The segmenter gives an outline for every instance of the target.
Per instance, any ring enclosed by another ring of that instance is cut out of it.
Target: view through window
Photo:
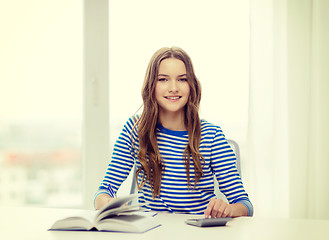
[[[78,206],[82,204],[82,164],[81,157],[82,87],[82,5],[83,1],[75,0],[46,1],[42,0],[29,1],[18,0],[0,2],[0,26],[1,30],[0,57],[0,205],[7,205]]]

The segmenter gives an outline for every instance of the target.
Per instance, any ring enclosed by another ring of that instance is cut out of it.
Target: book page
[[[68,215],[58,220],[51,226],[50,230],[63,230],[67,229],[74,230],[88,230],[94,227],[94,219],[97,213],[96,211],[89,210],[85,210],[80,212],[73,215]]]
[[[117,215],[121,213],[134,212],[139,210],[139,206],[138,204],[136,205],[132,205],[122,206],[117,208],[111,209],[98,213],[96,217],[95,222],[98,222],[106,218]]]
[[[126,196],[118,197],[112,200],[101,209],[98,212],[98,214],[96,218],[98,218],[98,215],[102,214],[102,213],[111,209],[117,208],[122,206],[124,204],[132,200],[133,199],[138,197],[138,194],[133,194]]]
[[[152,217],[147,217],[139,215],[132,214],[130,215],[121,215],[111,218],[105,219],[99,222],[96,228],[101,231],[106,231],[127,232],[131,232],[140,233],[145,232],[161,225],[159,222]]]

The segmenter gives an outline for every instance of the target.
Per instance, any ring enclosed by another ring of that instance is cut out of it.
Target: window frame
[[[109,157],[110,150],[109,137],[109,44],[109,35],[108,20],[109,16],[108,9],[108,0],[84,0],[83,12],[83,22],[84,26],[83,41],[84,60],[83,87],[83,105],[82,144],[83,166],[83,208],[93,208],[93,201],[94,195],[100,183],[105,172]]]

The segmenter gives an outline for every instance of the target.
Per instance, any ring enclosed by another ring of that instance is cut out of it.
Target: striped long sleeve
[[[220,127],[201,120],[201,141],[199,149],[205,160],[203,167],[203,175],[194,188],[194,165],[192,160],[190,164],[190,174],[191,184],[189,185],[187,181],[187,177],[183,157],[184,151],[188,142],[188,131],[173,131],[165,128],[159,124],[157,126],[157,138],[161,159],[165,167],[162,175],[160,195],[153,199],[150,185],[147,181],[141,190],[139,190],[139,202],[144,205],[147,209],[155,211],[162,211],[178,213],[203,214],[210,200],[216,197],[214,191],[214,175],[219,184],[219,189],[226,197],[229,203],[242,203],[247,207],[249,216],[253,216],[253,207],[244,188],[236,166],[236,160],[235,155],[228,143]],[[132,117],[126,123],[114,147],[112,158],[109,164],[104,178],[95,196],[101,193],[106,193],[113,197],[116,192],[124,180],[126,179],[135,163],[138,169],[141,165],[137,157],[139,144],[138,137],[136,129],[132,130],[134,122]],[[137,177],[139,182],[142,180],[142,171]]]

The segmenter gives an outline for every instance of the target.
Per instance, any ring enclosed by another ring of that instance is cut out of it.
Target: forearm
[[[95,206],[96,210],[99,210],[100,209],[106,204],[113,199],[113,198],[109,196],[109,195],[105,193],[102,193],[98,195],[95,200]]]

